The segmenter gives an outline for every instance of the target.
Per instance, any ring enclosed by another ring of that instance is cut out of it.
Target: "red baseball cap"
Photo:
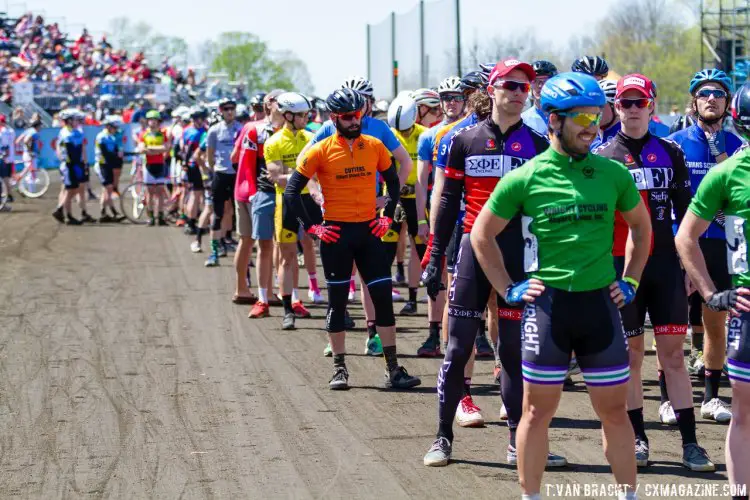
[[[505,76],[512,71],[517,69],[524,72],[527,76],[530,82],[536,78],[536,74],[533,68],[529,63],[523,62],[515,58],[507,58],[497,63],[491,72],[489,78],[489,85],[492,85],[496,80]]]
[[[5,123],[7,122],[7,118],[6,115],[2,114],[0,114],[0,123]]]
[[[616,99],[620,97],[625,91],[632,90],[638,90],[645,98],[654,98],[654,86],[651,80],[640,74],[630,74],[624,76],[618,80],[616,90]]]

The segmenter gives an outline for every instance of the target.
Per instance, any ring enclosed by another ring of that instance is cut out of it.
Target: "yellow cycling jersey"
[[[418,141],[420,136],[427,128],[419,124],[415,124],[413,127],[409,136],[405,137],[402,132],[392,128],[392,130],[398,139],[412,159],[412,169],[406,181],[407,185],[412,186],[416,185],[417,177]],[[403,198],[415,198],[417,195],[413,194],[402,195]],[[397,169],[400,169],[400,165],[396,161]]]
[[[273,162],[280,162],[290,170],[295,170],[297,159],[302,150],[314,135],[306,130],[297,131],[296,134],[287,127],[283,127],[266,140],[263,151],[264,157],[266,164]],[[283,194],[284,188],[277,184],[275,187],[277,193]],[[305,187],[301,193],[309,193],[308,187]]]

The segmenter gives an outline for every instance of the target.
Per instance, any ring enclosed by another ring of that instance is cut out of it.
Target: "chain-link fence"
[[[391,98],[403,90],[424,87],[436,87],[440,80],[449,75],[458,74],[460,65],[459,55],[459,27],[458,0],[439,0],[429,1],[421,0],[411,10],[400,14],[392,13],[378,24],[367,24],[367,55],[368,77],[373,84],[376,96],[380,98]]]

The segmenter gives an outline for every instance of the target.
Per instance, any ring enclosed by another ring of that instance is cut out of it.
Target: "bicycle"
[[[148,222],[146,214],[146,197],[148,193],[148,185],[143,182],[143,171],[142,167],[134,162],[131,172],[131,176],[132,182],[120,193],[120,207],[122,212],[131,223],[142,225]],[[177,189],[169,190],[167,184],[163,184],[158,186],[162,191],[162,195],[164,200],[164,210],[168,221],[174,223],[177,218],[175,211],[177,207],[179,197],[179,193]],[[172,178],[172,185],[177,186],[177,178]]]
[[[32,161],[28,170],[23,176],[17,175],[12,176],[11,181],[11,185],[15,187],[26,198],[34,199],[42,197],[48,190],[50,186],[50,178],[48,173],[45,169],[41,169],[36,165],[36,161]],[[25,168],[26,162],[24,162],[21,171]],[[15,166],[13,170],[18,170]]]

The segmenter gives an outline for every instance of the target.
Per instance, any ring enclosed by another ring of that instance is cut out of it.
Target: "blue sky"
[[[107,2],[99,0],[76,0],[71,3],[58,0],[29,0],[23,3],[6,2],[10,13],[16,15],[23,9],[40,12],[49,18],[65,17],[69,30],[77,33],[83,24],[95,32],[107,31],[111,18],[122,16],[149,23],[159,32],[184,38],[191,44],[207,39],[223,31],[250,31],[268,42],[273,50],[291,50],[306,62],[317,94],[326,94],[350,74],[366,74],[365,24],[382,22],[392,10],[399,12],[412,10],[417,0],[380,0],[364,2],[348,0],[320,0],[313,2],[298,0],[280,0],[260,2],[256,0],[210,0],[202,2],[167,0],[128,0],[124,2]],[[589,33],[616,0],[569,0],[562,9],[559,0],[462,0],[461,17],[464,43],[468,43],[474,36],[490,38],[499,33],[521,37],[530,29],[535,28],[538,39],[564,45],[571,36]],[[441,22],[433,22],[430,29],[441,30]],[[451,6],[454,0],[441,0]]]

